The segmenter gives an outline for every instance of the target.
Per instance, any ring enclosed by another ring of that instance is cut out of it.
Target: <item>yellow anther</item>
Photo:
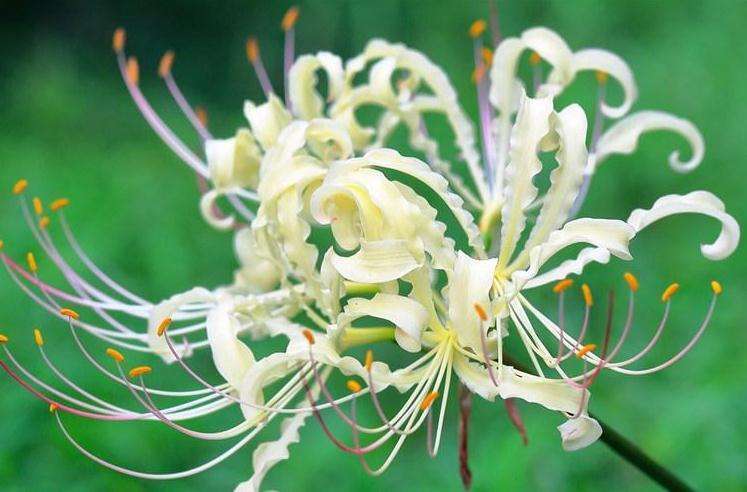
[[[32,252],[28,252],[26,256],[26,259],[29,270],[33,273],[35,273],[38,269],[38,267],[34,256]]]
[[[49,207],[52,212],[55,212],[66,206],[70,204],[70,203],[69,199],[65,198],[59,198],[50,203],[50,207]]]
[[[469,36],[474,39],[478,38],[485,32],[487,25],[485,21],[480,18],[472,23],[469,29]]]
[[[54,413],[58,410],[59,406],[59,405],[55,403],[51,403],[49,406],[49,411],[50,413]]]
[[[0,344],[8,343],[9,339],[6,335],[0,334]]]
[[[309,343],[310,344],[314,344],[315,342],[314,336],[311,330],[305,328],[302,332],[303,336],[306,338]]]
[[[599,70],[595,71],[595,75],[597,82],[601,85],[603,85],[607,83],[609,76],[607,72]]]
[[[593,304],[593,299],[591,291],[588,285],[584,283],[581,288],[584,299],[586,306],[592,306]]]
[[[579,349],[576,355],[579,359],[583,357],[588,353],[595,350],[597,346],[596,345],[596,344],[591,343],[586,345],[585,345]]]
[[[369,349],[366,353],[364,367],[365,365],[366,370],[370,372],[374,360],[373,351]]]
[[[639,288],[639,283],[637,279],[632,273],[628,272],[626,272],[623,276],[624,280],[628,283],[630,290],[636,293]]]
[[[542,59],[540,55],[535,51],[533,51],[530,55],[529,59],[529,63],[534,66],[538,65],[541,61]]]
[[[67,308],[61,308],[59,312],[61,316],[69,317],[73,319],[77,320],[80,318],[79,314],[75,311],[71,309]]]
[[[156,331],[158,336],[163,336],[163,335],[166,331],[172,322],[172,318],[170,317],[165,317],[159,324]]]
[[[480,320],[484,322],[488,320],[488,317],[486,312],[482,305],[478,303],[474,303],[473,306],[474,309],[480,319]]]
[[[259,46],[257,41],[255,37],[251,37],[247,40],[246,47],[246,51],[247,57],[251,63],[256,62],[259,57]]]
[[[438,391],[432,391],[424,398],[420,404],[420,410],[423,411],[427,410],[433,403],[435,400],[439,395]]]
[[[44,344],[44,340],[41,332],[38,328],[34,328],[34,339],[35,343],[39,346],[43,346]]]
[[[50,222],[50,218],[48,216],[44,216],[40,218],[39,223],[39,227],[42,229],[44,229],[49,226]]]
[[[147,366],[139,366],[134,368],[129,371],[129,375],[132,379],[133,378],[141,376],[148,374],[152,371],[151,367]]]
[[[0,240],[0,249],[2,249],[4,245],[4,241],[2,240]]]
[[[117,362],[120,363],[124,361],[124,356],[118,351],[112,348],[107,348],[106,350],[106,354]]]
[[[118,53],[122,51],[124,47],[126,39],[126,31],[122,28],[118,28],[114,31],[112,43],[114,51]]]
[[[22,193],[26,189],[28,185],[28,181],[25,179],[20,179],[13,185],[12,190],[13,194],[18,195]]]
[[[485,65],[481,64],[478,66],[474,68],[472,75],[472,79],[473,83],[479,84],[483,79],[485,75],[486,71]]]
[[[662,302],[666,302],[670,300],[671,297],[679,290],[680,286],[678,283],[672,283],[666,288],[661,297],[662,301]]]
[[[347,381],[346,385],[348,389],[351,393],[356,393],[360,392],[362,388],[360,384],[356,381],[351,379]]]
[[[723,288],[721,284],[718,281],[712,280],[710,284],[713,292],[715,293],[713,294],[719,295],[723,292]]]
[[[553,288],[553,292],[557,294],[561,293],[569,288],[573,285],[573,280],[571,279],[564,279],[555,284]]]
[[[206,111],[203,107],[199,106],[195,108],[195,112],[196,116],[200,123],[203,127],[207,127],[208,121],[208,116]]]
[[[174,59],[175,55],[172,50],[167,50],[164,54],[160,60],[158,69],[158,73],[160,77],[165,78],[170,74]]]
[[[281,27],[283,31],[287,31],[293,28],[298,19],[299,15],[299,8],[296,6],[291,6],[286,12],[283,17],[281,21]]]
[[[41,199],[35,196],[32,200],[33,207],[35,212],[37,215],[41,215],[43,212],[43,208]]]
[[[484,46],[481,50],[481,56],[483,61],[485,65],[489,67],[492,63],[493,57],[493,51],[489,48]]]
[[[126,69],[127,77],[128,81],[133,85],[138,85],[139,81],[139,65],[137,59],[134,57],[129,57],[127,61]]]

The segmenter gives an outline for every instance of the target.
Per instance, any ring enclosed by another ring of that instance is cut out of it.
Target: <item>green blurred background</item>
[[[230,280],[234,263],[230,236],[210,229],[199,216],[194,175],[155,138],[136,110],[119,79],[110,45],[113,28],[124,25],[128,31],[128,51],[140,58],[142,87],[166,120],[193,145],[197,143],[154,72],[165,49],[176,49],[174,72],[190,101],[207,107],[213,133],[228,136],[242,121],[243,100],[263,98],[243,54],[247,35],[259,37],[263,56],[276,88],[281,86],[281,34],[277,24],[288,5],[284,2],[136,2],[71,1],[51,2],[3,1],[0,35],[0,185],[7,190],[18,177],[30,179],[30,193],[49,200],[64,195],[74,202],[67,214],[83,246],[101,266],[133,291],[155,301],[197,285],[213,287]],[[747,118],[745,80],[747,1],[575,1],[498,1],[503,35],[516,35],[529,26],[544,25],[559,31],[573,48],[600,46],[622,55],[634,70],[641,93],[635,109],[664,109],[694,121],[707,142],[705,162],[691,175],[675,175],[666,164],[667,154],[684,143],[672,135],[646,136],[635,156],[610,158],[600,170],[583,211],[586,216],[624,218],[635,207],[648,206],[660,195],[706,189],[717,193],[740,222],[747,218],[744,122]],[[710,262],[700,257],[697,244],[716,238],[718,225],[699,217],[683,217],[659,225],[635,240],[634,263],[592,267],[584,277],[598,293],[611,288],[625,291],[619,275],[629,268],[641,279],[638,324],[631,344],[643,345],[661,315],[660,292],[671,280],[682,282],[667,335],[648,360],[653,363],[676,351],[697,328],[710,298],[709,279],[721,279],[725,288],[710,330],[689,357],[664,373],[636,378],[606,374],[595,384],[591,409],[698,489],[735,490],[747,488],[747,329],[745,248],[723,262]],[[560,418],[533,405],[520,406],[530,435],[530,447],[522,447],[501,405],[475,401],[470,448],[475,490],[653,490],[656,486],[600,443],[576,453],[563,453],[555,427]],[[487,15],[488,3],[453,0],[352,2],[302,1],[296,43],[301,53],[327,49],[347,58],[356,54],[372,36],[406,42],[446,68],[470,114],[476,114],[467,28],[473,19]],[[5,378],[0,378],[0,487],[4,490],[228,490],[251,474],[251,446],[216,468],[194,478],[176,482],[146,482],[117,475],[86,460],[64,440],[44,406]],[[433,460],[426,458],[422,434],[408,441],[397,461],[383,477],[370,479],[353,458],[334,449],[314,422],[303,429],[301,443],[291,448],[291,459],[270,472],[264,485],[281,490],[419,490],[460,489],[456,455],[456,407],[452,406],[441,453]],[[94,452],[141,470],[172,471],[205,461],[223,449],[220,444],[195,442],[154,423],[127,425],[96,424],[67,418],[74,435]],[[31,326],[43,326],[51,358],[85,387],[128,405],[130,396],[93,372],[74,348],[64,325],[44,314],[7,279],[0,284],[3,302],[0,330],[10,336],[16,356],[51,382],[32,342]],[[2,200],[0,229],[6,252],[16,259],[36,246],[22,223],[17,205],[8,192]],[[158,366],[152,380],[162,386],[188,383],[177,371]],[[593,76],[579,79],[574,94],[591,102]],[[202,428],[219,428],[239,418],[236,413],[209,420]],[[533,295],[539,305],[553,308],[553,298],[546,290]],[[39,255],[41,275],[54,280],[50,262]],[[209,375],[210,364],[204,353],[194,363]]]

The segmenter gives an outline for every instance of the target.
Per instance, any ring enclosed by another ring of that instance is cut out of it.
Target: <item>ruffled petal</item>
[[[266,152],[274,145],[282,129],[286,127],[291,121],[291,116],[278,97],[273,94],[270,94],[267,102],[258,106],[249,101],[245,102],[244,109],[244,113],[251,126],[252,132],[257,140]]]
[[[550,131],[549,117],[553,110],[553,103],[551,97],[536,99],[525,96],[520,109],[511,136],[511,145],[509,153],[509,161],[506,171],[507,188],[501,214],[502,220],[499,265],[504,266],[508,264],[526,224],[525,210],[537,196],[537,189],[531,180],[543,169],[538,154],[540,143]]]
[[[293,111],[300,119],[309,120],[323,115],[324,101],[316,89],[318,81],[316,71],[320,68],[324,70],[327,76],[328,92],[328,100],[335,100],[342,90],[344,80],[342,62],[340,58],[328,52],[320,52],[315,55],[303,55],[298,58],[290,69],[288,81],[289,85],[289,95]]]
[[[259,252],[260,247],[255,239],[252,228],[243,228],[234,235],[234,250],[241,266],[235,272],[235,286],[250,293],[256,293],[269,292],[279,284],[281,272],[277,265]]]
[[[234,138],[209,140],[205,142],[205,150],[211,181],[216,188],[246,187],[257,188],[259,167],[262,156],[261,150],[249,129],[239,129]]]
[[[217,213],[216,201],[224,194],[225,190],[217,189],[218,188],[209,190],[201,196],[199,207],[201,214],[207,223],[218,230],[228,230],[234,227],[236,220],[234,215],[221,215]]]
[[[691,171],[699,165],[703,158],[705,145],[701,133],[691,122],[668,113],[657,111],[641,111],[630,115],[614,124],[600,138],[596,146],[595,159],[595,166],[598,167],[609,155],[618,154],[632,154],[637,148],[640,137],[647,132],[659,130],[668,130],[679,134],[686,139],[691,148],[692,157],[685,161],[680,160],[680,152],[676,150],[669,155],[669,164],[672,169],[682,173]]]
[[[650,209],[638,209],[633,211],[628,219],[628,223],[638,232],[659,220],[672,215],[687,213],[694,213],[706,215],[721,221],[721,230],[717,239],[712,244],[701,244],[701,253],[710,260],[721,260],[731,255],[737,247],[740,239],[740,228],[736,220],[726,212],[723,202],[714,195],[705,191],[696,191],[685,195],[667,195],[658,199]]]

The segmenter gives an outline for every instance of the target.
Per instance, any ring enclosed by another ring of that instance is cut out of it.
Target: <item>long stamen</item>
[[[164,81],[172,97],[203,141],[213,138],[212,136],[199,116],[186,99],[179,87],[172,73],[172,68],[175,55],[173,51],[167,51],[160,60],[158,74]]]
[[[286,11],[281,23],[281,27],[284,32],[284,72],[285,96],[286,106],[292,111],[289,92],[289,73],[294,61],[295,26],[299,16],[299,7],[293,6]]]
[[[263,91],[267,97],[274,93],[271,83],[261,58],[259,46],[257,39],[251,36],[247,41],[246,46],[246,51],[247,57],[255,72]]]

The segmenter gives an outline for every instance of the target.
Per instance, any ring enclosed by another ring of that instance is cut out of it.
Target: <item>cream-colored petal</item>
[[[418,261],[409,250],[407,241],[403,240],[390,239],[377,241],[362,241],[360,250],[351,256],[331,255],[331,264],[340,275],[350,281],[371,284],[388,282],[399,279],[420,266]]]
[[[242,327],[233,312],[230,303],[220,302],[217,306],[210,311],[207,317],[206,328],[207,336],[216,368],[223,378],[234,387],[238,387],[241,383],[246,372],[254,362],[254,357],[252,352],[237,336]]]
[[[333,100],[339,95],[343,87],[343,70],[341,58],[328,52],[320,52],[315,55],[301,55],[294,63],[289,73],[289,94],[293,111],[300,119],[308,120],[324,115],[324,101],[316,89],[318,81],[316,73],[319,68],[323,69],[327,75],[328,93],[328,99]]]
[[[275,263],[260,253],[260,246],[255,239],[252,228],[245,227],[239,230],[234,237],[234,250],[241,266],[235,273],[236,286],[251,293],[269,292],[279,284],[281,272]]]
[[[262,156],[259,146],[249,130],[243,128],[238,130],[235,137],[227,139],[217,139],[205,141],[205,149],[211,181],[216,188],[246,187],[256,188],[258,180],[259,167]]]
[[[632,212],[627,222],[638,232],[663,218],[673,215],[687,213],[695,213],[710,216],[721,222],[721,230],[719,236],[712,244],[701,244],[701,252],[707,258],[713,260],[721,260],[731,255],[737,247],[740,239],[740,226],[733,217],[725,212],[725,207],[722,201],[710,192],[702,191],[695,191],[685,195],[667,195],[658,199],[650,209],[638,209]]]
[[[615,79],[621,84],[624,94],[624,100],[619,106],[611,106],[604,102],[601,107],[602,112],[607,116],[611,118],[620,118],[630,111],[631,107],[638,95],[637,88],[633,74],[626,62],[621,58],[613,53],[600,49],[593,48],[589,49],[583,49],[573,54],[572,65],[574,73],[586,70],[592,70],[605,72]]]
[[[491,301],[489,296],[494,280],[494,275],[497,259],[476,260],[459,251],[456,259],[453,272],[448,279],[448,298],[449,321],[452,329],[456,333],[459,344],[463,347],[470,347],[478,353],[481,349],[481,330],[486,331],[492,320],[483,323],[478,316],[474,304],[479,304],[488,312],[492,311],[489,307]]]
[[[508,264],[524,229],[526,222],[525,209],[533,202],[537,195],[537,189],[532,180],[543,168],[538,156],[540,144],[550,130],[549,117],[553,110],[552,98],[537,99],[524,97],[512,133],[506,177],[507,186],[504,203],[501,213],[502,221],[500,241],[499,265],[504,266]]]
[[[190,304],[214,303],[216,299],[214,294],[206,289],[201,287],[196,287],[188,291],[177,294],[168,299],[161,302],[154,307],[149,316],[147,331],[148,337],[147,341],[150,348],[154,353],[158,355],[167,363],[172,363],[176,361],[167,344],[163,336],[157,335],[157,329],[161,323],[166,318],[171,317],[183,306]],[[181,357],[186,357],[191,355],[191,350],[187,347],[183,349],[175,343],[175,348]]]
[[[570,419],[557,427],[561,435],[562,443],[563,448],[567,451],[575,451],[586,447],[597,441],[602,434],[602,429],[599,423],[593,418],[583,414],[575,418]]]
[[[244,109],[244,114],[250,124],[253,134],[265,151],[269,150],[275,143],[280,133],[291,121],[291,116],[280,100],[274,94],[270,94],[267,102],[258,106],[249,101],[245,102]]]
[[[680,152],[676,150],[669,155],[669,164],[672,169],[678,172],[690,172],[699,165],[703,158],[705,147],[703,137],[697,128],[689,121],[664,112],[656,111],[641,111],[632,114],[617,122],[606,131],[600,138],[596,147],[596,158],[595,162],[597,167],[609,156],[615,154],[631,154],[636,151],[641,136],[649,131],[668,130],[679,134],[690,144],[692,157],[684,162],[680,158]]]
[[[564,279],[570,275],[580,275],[587,264],[594,262],[594,263],[607,264],[611,256],[608,250],[604,248],[591,247],[582,249],[576,258],[564,261],[560,265],[532,278],[523,285],[523,290],[534,288]]]
[[[395,326],[395,339],[401,348],[409,352],[419,352],[421,347],[421,334],[427,324],[429,316],[425,308],[415,300],[403,296],[383,293],[377,293],[372,299],[358,298],[350,299],[338,323],[338,328],[344,331],[355,319],[366,316],[371,316],[389,321]]]
[[[199,207],[201,214],[206,222],[213,227],[219,230],[230,230],[235,224],[235,217],[233,214],[227,215],[219,215],[216,201],[224,194],[224,190],[218,189],[211,189],[201,196]]]

